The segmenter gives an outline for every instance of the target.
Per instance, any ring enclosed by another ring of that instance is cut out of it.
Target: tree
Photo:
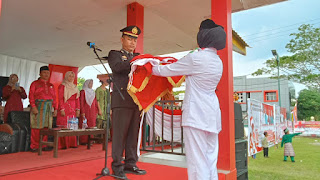
[[[307,24],[303,24],[298,28],[298,32],[290,34],[293,38],[286,46],[287,51],[294,54],[293,55],[280,57],[279,69],[281,70],[280,78],[285,78],[297,82],[304,84],[309,87],[317,89],[320,93],[320,32],[320,28],[315,28],[311,25]],[[271,74],[273,76],[270,78],[277,78],[277,60],[271,59],[265,62],[266,67],[258,70],[251,75]]]
[[[313,90],[303,89],[299,94],[298,101],[297,99],[298,119],[300,120],[304,119],[309,121],[311,116],[314,116],[316,120],[320,120],[320,94],[317,90]]]
[[[78,77],[77,80],[77,86],[79,91],[83,90],[82,89],[83,83],[84,85],[85,79],[84,78]]]

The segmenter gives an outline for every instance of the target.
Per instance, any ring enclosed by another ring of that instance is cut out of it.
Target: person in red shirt
[[[68,118],[77,117],[79,117],[80,113],[80,109],[79,98],[80,94],[78,89],[74,82],[75,77],[75,73],[71,71],[68,71],[65,75],[65,77],[61,85],[59,85],[58,90],[58,96],[59,102],[58,109],[59,107],[59,112],[57,115],[57,126],[61,126],[65,128],[67,127],[67,122]],[[77,146],[77,140],[76,136],[67,136],[65,137],[60,137],[59,140],[59,147],[60,149],[64,149],[69,147],[76,148]]]
[[[4,110],[4,120],[5,124],[7,122],[8,114],[9,112],[14,111],[23,111],[23,106],[21,98],[22,99],[26,99],[27,97],[27,95],[23,87],[21,87],[17,84],[19,79],[17,75],[15,74],[11,74],[9,78],[9,81],[7,85],[3,87],[3,97],[5,101],[6,99],[6,104]]]
[[[79,121],[79,128],[82,128],[82,124],[85,117],[87,120],[87,124],[89,128],[96,127],[96,122],[97,114],[101,115],[102,113],[100,109],[100,107],[97,101],[95,96],[95,92],[92,88],[93,84],[93,80],[91,79],[89,79],[84,82],[82,90],[80,92],[80,113],[81,113]],[[80,136],[80,144],[87,144],[88,140],[88,136]]]
[[[50,76],[50,72],[48,66],[42,66],[40,69],[40,78],[32,83],[30,87],[29,95],[29,99],[31,107],[30,119],[31,131],[31,146],[30,144],[31,151],[36,151],[39,147],[40,130],[47,128],[52,128],[52,122],[53,116],[57,116],[57,107],[55,91],[54,86],[49,81]],[[46,141],[48,137],[44,137],[43,140]],[[54,113],[52,113],[54,107]]]

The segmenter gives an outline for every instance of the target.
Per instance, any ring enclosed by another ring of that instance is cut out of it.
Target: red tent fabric
[[[128,86],[128,92],[131,96],[136,104],[138,105],[140,110],[147,112],[151,106],[163,96],[167,93],[171,91],[173,87],[179,87],[185,79],[185,76],[166,77],[152,76],[152,67],[159,64],[164,65],[173,63],[177,61],[177,59],[170,57],[157,57],[147,54],[137,56],[131,60],[131,73],[129,74],[130,80]]]

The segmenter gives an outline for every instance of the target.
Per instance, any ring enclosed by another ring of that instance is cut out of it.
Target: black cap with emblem
[[[141,32],[140,28],[136,26],[128,26],[124,28],[119,31],[123,33],[123,35],[126,35],[133,38],[138,38],[138,36]]]

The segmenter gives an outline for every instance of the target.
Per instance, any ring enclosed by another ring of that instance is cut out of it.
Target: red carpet
[[[88,149],[87,151],[86,146],[80,146],[77,148],[72,148],[64,150],[58,150],[58,158],[53,158],[53,151],[46,151],[48,152],[43,151],[43,154],[39,157],[37,153],[27,152],[23,152],[1,155],[0,156],[0,177],[5,174],[16,173],[16,172],[27,171],[34,169],[38,169],[61,165],[74,163],[79,162],[96,159],[103,159],[106,153],[102,149],[102,144],[94,144],[89,151]],[[111,144],[108,148],[108,157],[111,153]]]
[[[101,146],[102,145],[94,144],[91,150],[87,150],[85,146],[81,146],[76,149],[58,150],[58,158],[53,158],[53,151],[44,152],[42,156],[38,156],[36,153],[26,152],[17,153],[4,155],[0,155],[0,180],[17,180],[21,179],[26,180],[33,179],[60,180],[92,179],[96,178],[96,173],[100,172],[104,166],[104,153]],[[187,180],[187,170],[183,168],[180,168],[155,164],[138,162],[138,166],[142,169],[147,170],[147,174],[142,176],[128,174],[128,178],[134,180],[134,179],[141,180],[169,180],[174,179],[183,180]],[[111,170],[111,163],[112,159],[108,157],[108,168]],[[104,177],[100,179],[110,180],[115,178],[109,177]],[[111,153],[111,148],[109,145],[108,152],[109,156]]]
[[[61,179],[68,180],[85,179],[85,180],[89,179],[93,179],[96,177],[96,173],[100,172],[103,167],[104,163],[104,159],[99,159],[97,160],[93,160],[67,165],[28,172],[17,174],[5,176],[1,177],[1,179],[6,180],[17,180],[21,179],[26,180],[42,179],[51,180],[56,180]],[[146,170],[148,174],[141,176],[128,174],[128,178],[134,180],[134,179],[139,180],[162,180],[166,179],[167,180],[187,180],[187,174],[186,169],[160,165],[145,163],[138,163],[139,167]],[[110,180],[115,178],[109,177],[104,177],[100,179]],[[110,167],[111,159],[112,158],[108,158],[109,163],[108,167]]]

